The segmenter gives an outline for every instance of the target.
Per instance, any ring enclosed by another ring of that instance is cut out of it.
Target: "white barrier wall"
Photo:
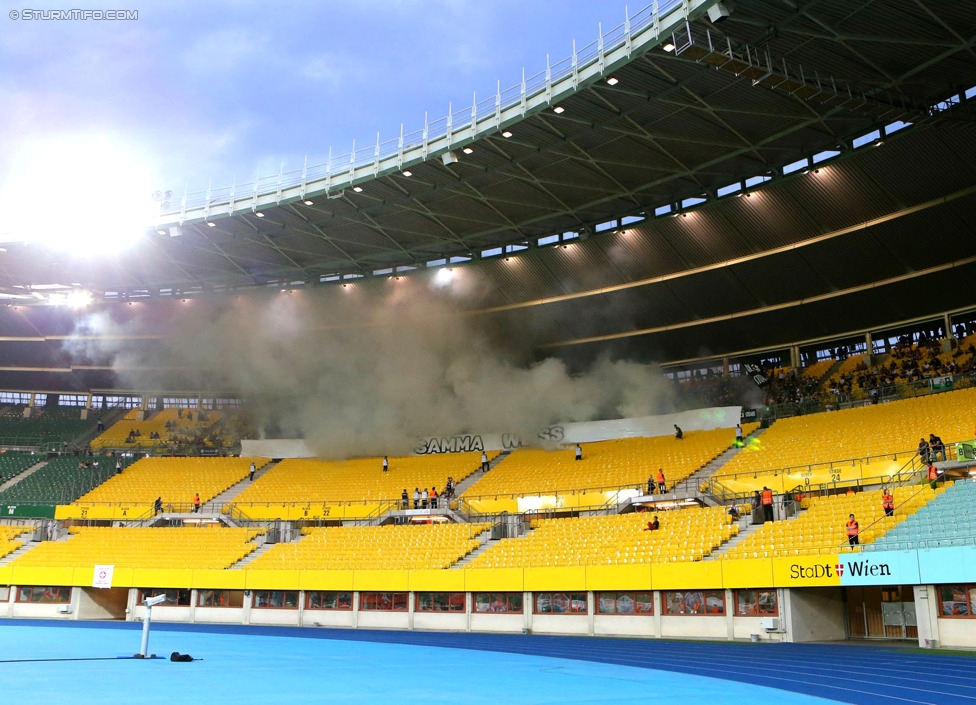
[[[413,452],[419,455],[438,453],[490,450],[511,450],[521,446],[558,445],[593,442],[623,438],[672,435],[676,424],[684,431],[707,430],[718,428],[733,428],[740,420],[742,406],[728,406],[685,411],[672,414],[613,420],[556,424],[540,429],[534,437],[522,437],[514,433],[487,432],[445,436],[429,436],[416,441]],[[318,455],[303,439],[262,439],[258,440],[242,440],[242,456],[272,458],[312,458]]]

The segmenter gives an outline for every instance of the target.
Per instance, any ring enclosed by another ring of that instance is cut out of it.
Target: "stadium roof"
[[[972,305],[974,297],[950,292],[935,283],[976,273],[971,218],[975,195],[976,4],[968,0],[686,0],[662,1],[658,18],[648,9],[544,75],[427,127],[426,132],[335,158],[332,164],[243,186],[171,197],[144,247],[114,259],[79,267],[64,254],[11,249],[1,261],[0,288],[22,295],[26,286],[59,283],[127,299],[255,286],[309,285],[477,260],[476,275],[493,283],[490,296],[472,303],[502,324],[519,315],[541,329],[544,346],[560,347],[632,337],[659,360],[692,357],[699,351],[741,350],[827,335]],[[582,300],[599,310],[628,311],[627,317],[578,316]]]

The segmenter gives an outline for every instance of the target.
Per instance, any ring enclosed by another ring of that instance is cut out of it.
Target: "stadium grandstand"
[[[41,249],[9,246],[0,270],[0,560],[0,618],[133,621],[151,618],[160,622],[474,632],[775,642],[894,640],[924,647],[974,648],[976,607],[976,288],[976,4],[966,0],[660,0],[542,73],[407,134],[289,173],[160,199],[140,243],[103,265],[56,263]]]

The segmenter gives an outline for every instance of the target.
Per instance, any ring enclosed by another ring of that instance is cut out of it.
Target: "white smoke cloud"
[[[655,366],[600,359],[584,374],[571,374],[564,363],[555,357],[531,362],[531,340],[520,340],[519,331],[487,332],[486,321],[460,307],[449,296],[417,286],[401,286],[392,294],[376,298],[366,286],[345,289],[245,296],[157,304],[180,309],[163,323],[158,313],[119,323],[104,315],[90,318],[79,330],[100,332],[99,351],[85,350],[88,355],[110,356],[124,385],[138,390],[201,389],[239,394],[248,400],[262,429],[283,437],[302,437],[322,457],[408,453],[420,436],[465,433],[512,432],[528,438],[549,423],[639,416],[673,411],[672,388]],[[141,341],[133,337],[149,331],[163,334],[161,340]]]

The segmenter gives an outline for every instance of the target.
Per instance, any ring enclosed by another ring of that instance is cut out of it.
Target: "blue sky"
[[[306,154],[310,163],[325,162],[330,145],[337,154],[348,152],[354,138],[360,146],[398,136],[401,121],[408,132],[422,127],[425,110],[434,118],[445,116],[449,103],[470,105],[473,91],[486,98],[500,79],[504,88],[518,83],[523,65],[530,75],[544,68],[547,52],[555,61],[570,56],[574,37],[581,47],[596,39],[600,21],[605,32],[623,22],[625,4],[616,0],[358,0],[354,2],[145,2],[121,0],[111,3],[0,0],[0,195],[38,188],[81,141],[98,146],[79,156],[85,167],[72,173],[72,182],[87,182],[86,171],[144,169],[153,189],[192,190],[251,180],[258,169],[263,175],[300,168]],[[138,9],[136,21],[54,21],[9,19],[10,11],[29,9]],[[639,1],[629,8],[632,15],[644,6]],[[92,156],[111,151],[115,158]]]

